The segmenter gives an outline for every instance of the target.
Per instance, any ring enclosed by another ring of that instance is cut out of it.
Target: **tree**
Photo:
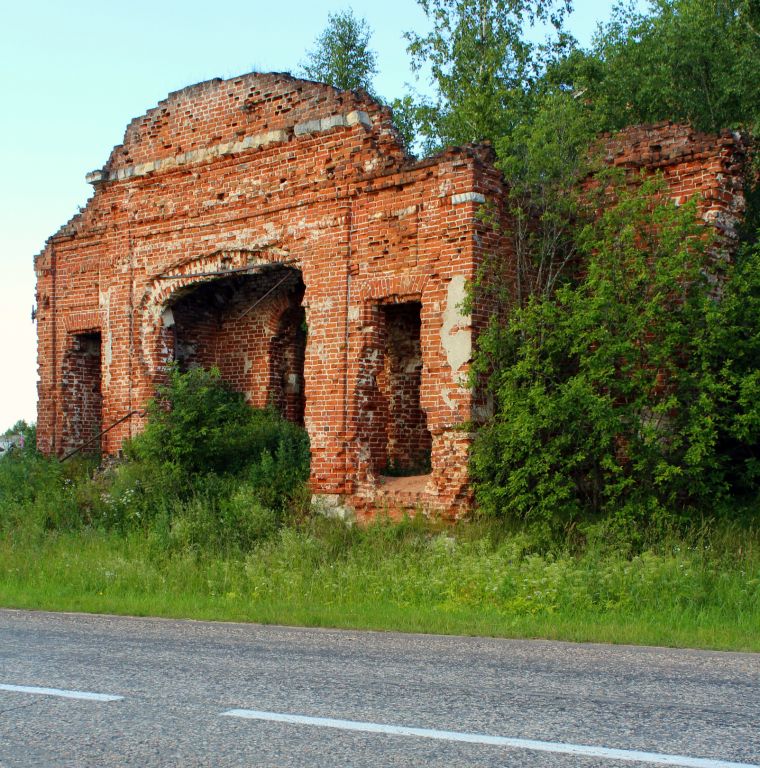
[[[601,173],[590,148],[595,132],[591,113],[582,102],[562,90],[540,94],[534,94],[524,116],[510,132],[496,141],[497,165],[509,182],[506,196],[511,217],[510,230],[515,259],[513,280],[500,281],[497,285],[508,290],[497,299],[501,306],[508,307],[513,302],[522,307],[531,296],[549,297],[567,276],[567,267],[573,264],[579,251],[575,235],[594,210],[593,199],[600,191],[585,189],[583,182],[593,170]]]
[[[568,0],[417,0],[433,25],[432,31],[422,36],[412,32],[406,34],[413,67],[418,72],[429,66],[436,93],[433,100],[421,100],[416,116],[428,152],[443,145],[497,138],[510,132],[524,110],[524,103],[533,82],[541,70],[541,59],[537,47],[526,40],[524,33],[525,26],[536,22],[549,23],[559,32],[565,12],[571,8]]]
[[[591,109],[596,131],[614,131],[633,124],[670,120],[691,123],[697,129],[713,132],[726,128],[740,129],[757,137],[760,133],[760,80],[757,76],[757,63],[760,59],[760,5],[754,0],[651,0],[648,12],[639,13],[632,2],[616,6],[611,21],[600,27],[590,50],[571,49],[552,61],[538,88],[562,88],[579,96]],[[760,153],[754,150],[746,178],[747,211],[745,216],[744,237],[753,240],[760,225]]]
[[[328,15],[328,25],[315,41],[315,48],[307,53],[307,60],[300,65],[306,77],[313,80],[326,83],[342,90],[354,90],[361,89],[373,94],[373,78],[377,73],[377,54],[369,47],[371,31],[365,20],[355,18],[351,9]]]
[[[406,93],[403,97],[397,97],[390,104],[393,114],[393,124],[403,140],[408,153],[413,156],[417,154],[417,149],[421,147],[424,152],[428,147],[425,138],[428,134],[424,129],[430,122],[429,113],[433,108],[410,93]]]
[[[616,6],[611,21],[599,29],[590,51],[575,51],[552,70],[550,78],[580,92],[593,104],[597,117],[599,130],[616,130],[631,124],[668,119],[691,123],[701,130],[717,131],[723,128],[741,127],[756,132],[760,126],[760,80],[757,76],[757,63],[760,58],[760,8],[754,0],[652,0],[649,12],[638,14],[632,2]]]

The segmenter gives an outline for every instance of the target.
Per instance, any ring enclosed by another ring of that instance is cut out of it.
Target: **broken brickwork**
[[[459,147],[420,162],[408,160],[387,110],[367,96],[275,74],[253,74],[229,80],[212,80],[174,93],[131,125],[103,168],[88,175],[96,191],[84,210],[52,237],[36,260],[40,373],[38,443],[43,452],[61,455],[137,410],[94,443],[111,454],[142,427],[140,413],[173,360],[181,367],[217,365],[225,379],[256,406],[272,405],[310,432],[312,489],[325,505],[363,515],[417,507],[451,516],[465,512],[472,502],[466,467],[472,426],[483,414],[467,380],[474,338],[492,310],[475,295],[468,315],[462,305],[485,257],[497,253],[508,267],[513,262],[502,180],[488,147]],[[702,215],[729,235],[741,208],[739,141],[731,135],[703,136],[670,124],[636,129],[607,139],[610,161],[627,167],[661,168],[677,199],[702,194]],[[493,206],[487,222],[478,214],[484,202]]]
[[[741,221],[745,206],[744,187],[744,173],[746,153],[745,143],[738,133],[726,130],[717,135],[697,132],[687,126],[666,122],[653,125],[631,127],[617,134],[603,136],[604,157],[611,165],[629,170],[642,170],[661,173],[675,202],[680,205],[697,195],[699,212],[703,219],[717,230],[723,244],[728,247],[738,237],[737,228]]]

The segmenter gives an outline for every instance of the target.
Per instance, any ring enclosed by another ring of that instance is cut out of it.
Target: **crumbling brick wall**
[[[747,147],[740,133],[725,130],[716,135],[697,131],[688,126],[668,121],[652,125],[633,126],[613,135],[604,135],[602,139],[605,159],[611,165],[631,171],[661,172],[673,201],[680,205],[697,195],[699,213],[704,221],[714,227],[721,239],[723,247],[729,248],[736,239],[745,208],[744,185],[744,172]]]
[[[275,74],[253,74],[227,80],[214,80],[178,91],[131,123],[104,167],[88,175],[96,191],[84,210],[50,238],[36,261],[39,347],[38,446],[46,453],[62,454],[99,424],[103,430],[147,403],[171,362],[219,366],[223,376],[256,406],[273,405],[308,429],[311,447],[311,487],[324,503],[368,515],[379,509],[421,508],[453,516],[466,511],[472,503],[466,462],[479,400],[467,384],[474,339],[494,308],[475,293],[468,315],[462,305],[484,259],[498,253],[509,269],[512,262],[504,184],[488,147],[459,147],[417,163],[408,159],[392,125],[390,112],[366,95]],[[732,158],[739,143],[733,136],[705,137],[669,124],[610,142],[614,162],[662,166],[676,196],[705,192],[704,215],[718,224],[738,215],[741,195]],[[100,442],[103,450],[114,454],[142,425],[139,412],[108,431]],[[72,366],[71,351],[84,336],[100,339],[99,371]],[[422,470],[431,469],[414,488],[398,491],[381,476],[392,466]],[[71,395],[87,377],[93,397],[85,404]],[[478,214],[485,202],[493,203],[494,216],[486,220]],[[626,146],[642,147],[628,158]]]

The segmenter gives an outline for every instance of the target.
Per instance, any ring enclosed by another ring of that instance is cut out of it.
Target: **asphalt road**
[[[688,765],[718,768],[732,762],[760,766],[760,655],[526,641],[319,630],[248,625],[0,610],[0,766],[373,766],[625,766]],[[285,723],[291,714],[305,719]]]

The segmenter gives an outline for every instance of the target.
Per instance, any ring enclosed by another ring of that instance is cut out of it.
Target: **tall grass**
[[[253,463],[230,473],[186,473],[171,462],[135,459],[104,470],[91,461],[61,464],[27,449],[0,460],[0,606],[408,631],[548,638],[760,651],[760,533],[748,527],[705,524],[646,543],[612,540],[602,528],[591,527],[565,541],[548,542],[491,520],[447,525],[418,518],[394,524],[384,519],[362,528],[310,514],[298,456],[304,456],[301,439],[288,426],[283,440],[275,439],[277,423],[265,421],[268,444]]]
[[[443,528],[418,520],[397,524],[381,521],[366,528],[348,527],[342,522],[317,518],[283,526],[247,548],[236,547],[203,549],[188,541],[167,547],[166,529],[158,525],[126,532],[86,526],[74,531],[24,527],[6,528],[0,544],[0,603],[5,606],[360,628],[684,646],[760,651],[760,548],[756,537],[736,530],[671,540],[630,557],[600,546],[587,546],[580,554],[565,547],[536,552],[527,536],[480,528],[477,536],[464,525]]]

